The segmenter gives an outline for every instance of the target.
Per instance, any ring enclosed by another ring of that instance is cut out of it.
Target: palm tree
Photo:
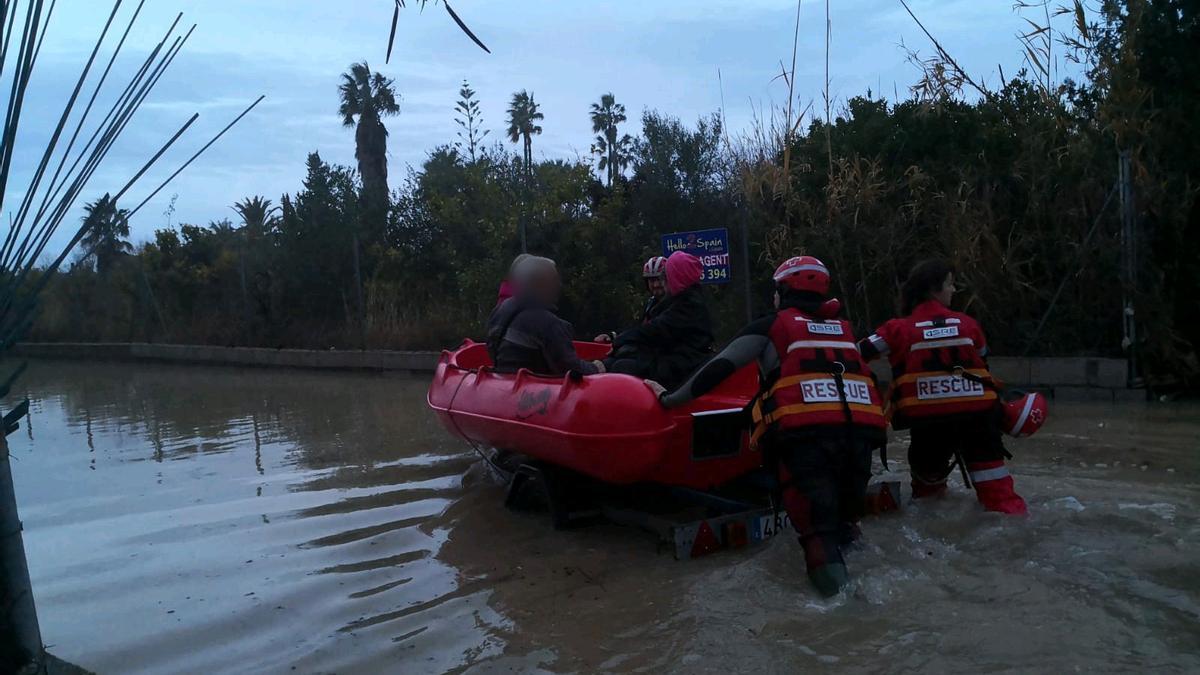
[[[355,154],[363,187],[363,200],[369,214],[385,211],[388,197],[386,145],[387,131],[382,121],[382,117],[400,114],[393,81],[377,72],[372,73],[367,62],[353,64],[348,72],[343,74],[343,81],[339,88],[340,102],[339,113],[345,127],[356,126],[356,150]]]
[[[253,237],[261,236],[272,229],[277,220],[280,208],[272,205],[271,200],[255,195],[235,203],[231,208],[237,212],[242,219],[244,229]]]
[[[222,219],[209,222],[208,228],[217,244],[219,249],[232,248],[232,244],[239,239],[240,232],[229,219]]]
[[[94,260],[97,272],[100,276],[107,276],[119,258],[131,252],[132,246],[125,238],[129,237],[128,210],[117,208],[116,201],[107,193],[101,198],[84,206],[85,215],[83,221],[87,231],[80,242],[86,252],[83,259],[89,261]]]
[[[542,134],[542,127],[535,123],[542,120],[544,116],[539,110],[532,93],[523,90],[514,94],[508,110],[509,122],[507,133],[509,140],[514,143],[523,140],[523,158],[527,177],[531,174],[532,158],[532,136]]]
[[[590,114],[593,130],[597,134],[592,147],[592,153],[600,155],[599,170],[607,173],[607,185],[612,188],[616,174],[631,163],[629,157],[633,139],[627,134],[619,138],[617,125],[627,120],[625,106],[616,102],[612,92],[602,95],[599,103],[592,103]]]

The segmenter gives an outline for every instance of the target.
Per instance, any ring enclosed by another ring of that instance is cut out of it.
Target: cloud
[[[724,105],[732,135],[751,124],[754,107],[786,103],[787,89],[775,76],[791,59],[795,4],[774,0],[600,3],[580,0],[515,5],[487,0],[457,0],[455,9],[492,49],[490,56],[471,44],[440,7],[403,11],[391,65],[383,63],[391,12],[387,2],[332,2],[180,0],[147,4],[116,71],[129,74],[182,8],[185,29],[193,20],[200,26],[84,196],[87,201],[123,182],[193,111],[202,115],[194,128],[133,193],[139,199],[260,93],[267,99],[151,203],[133,224],[135,238],[145,239],[164,222],[160,214],[177,192],[175,221],[203,222],[229,216],[228,205],[250,194],[272,197],[299,189],[307,153],[317,149],[327,161],[353,165],[353,132],[342,127],[336,114],[339,77],[350,63],[365,60],[394,80],[401,95],[401,116],[387,121],[393,182],[398,184],[405,165],[420,165],[433,147],[456,140],[453,106],[463,78],[477,90],[490,140],[502,141],[507,104],[514,90],[533,90],[546,116],[544,134],[533,142],[536,157],[585,157],[592,137],[587,106],[608,90],[627,106],[632,134],[643,109],[661,110],[689,122]],[[917,74],[898,47],[901,40],[930,54],[929,42],[895,0],[839,0],[832,4],[831,89],[837,100],[866,92],[902,93]],[[1014,74],[1022,61],[1014,35],[1023,23],[1005,4],[963,0],[911,0],[914,11],[967,69],[994,81],[997,63]],[[103,3],[72,3],[72,12],[61,12],[46,44],[23,138],[29,142],[18,156],[14,181],[36,163],[35,149],[53,123],[52,113],[66,96],[104,16]],[[825,32],[823,3],[802,4],[795,93],[802,102],[819,100],[825,82]]]

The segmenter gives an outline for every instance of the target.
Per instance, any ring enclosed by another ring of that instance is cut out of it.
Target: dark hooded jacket
[[[524,293],[501,302],[489,318],[487,340],[488,350],[497,372],[514,372],[523,368],[539,374],[560,376],[573,371],[586,375],[599,372],[595,365],[579,358],[573,344],[573,326],[553,313],[553,309]]]
[[[617,335],[613,344],[613,359],[631,359],[638,363],[637,374],[657,381],[670,388],[678,385],[696,368],[702,364],[712,355],[713,339],[711,316],[699,280],[700,271],[699,260],[685,254],[675,254],[667,262],[668,285],[673,293],[654,303],[649,309],[644,322]]]

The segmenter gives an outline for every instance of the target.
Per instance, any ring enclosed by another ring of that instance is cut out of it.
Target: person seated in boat
[[[655,311],[659,306],[661,300],[667,296],[666,273],[666,258],[662,256],[652,256],[643,264],[642,277],[649,295],[643,307],[640,319],[643,326],[659,313]],[[618,335],[614,332],[598,334],[592,341],[607,344],[612,342]]]
[[[655,315],[654,311],[660,301],[667,296],[666,273],[666,258],[662,256],[653,256],[646,261],[643,266],[643,279],[650,294],[644,306],[641,318],[643,324],[648,322]],[[607,334],[603,336],[606,340],[597,340],[604,341],[611,338]]]
[[[846,320],[837,318],[841,302],[828,298],[830,279],[826,266],[814,257],[800,256],[784,262],[774,273],[776,312],[751,322],[721,351],[678,388],[669,392],[655,381],[646,382],[667,409],[681,406],[710,391],[745,365],[757,360],[763,387],[752,409],[755,426],[751,440],[763,448],[765,464],[778,474],[783,505],[801,540],[809,578],[822,595],[833,596],[849,581],[841,548],[858,537],[857,522],[864,508],[873,450],[886,444],[885,420],[877,387]]]
[[[554,261],[544,257],[526,256],[514,261],[510,276],[516,294],[500,303],[489,318],[487,340],[488,351],[497,372],[514,372],[523,368],[539,374],[560,376],[572,371],[585,375],[605,372],[601,361],[584,361],[577,355],[572,341],[573,329],[571,324],[556,315],[556,306],[561,294],[561,281]]]
[[[530,255],[526,253],[522,253],[515,258],[510,265],[508,273],[501,282],[498,292],[496,307],[515,294],[515,284],[513,281],[513,270],[521,261]]]
[[[662,263],[661,284],[664,288],[663,296],[649,305],[642,323],[615,335],[606,334],[595,337],[598,342],[613,342],[612,354],[604,362],[608,371],[652,379],[668,387],[675,387],[712,355],[713,335],[711,317],[701,284],[702,266],[698,258],[678,250]],[[648,273],[657,271],[651,264],[655,259],[647,263]],[[648,281],[652,294],[656,284]]]

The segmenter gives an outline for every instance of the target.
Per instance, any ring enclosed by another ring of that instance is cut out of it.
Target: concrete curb
[[[390,371],[423,374],[433,373],[441,352],[372,350],[360,351],[281,349],[138,343],[20,343],[14,349],[14,354],[22,357],[172,363],[249,367],[277,367],[324,370]],[[989,361],[993,373],[1010,386],[1043,391],[1056,400],[1125,403],[1146,400],[1147,392],[1126,387],[1127,362],[1122,359],[1082,357],[992,357]],[[877,360],[871,364],[882,385],[890,381],[890,371],[885,361]]]

